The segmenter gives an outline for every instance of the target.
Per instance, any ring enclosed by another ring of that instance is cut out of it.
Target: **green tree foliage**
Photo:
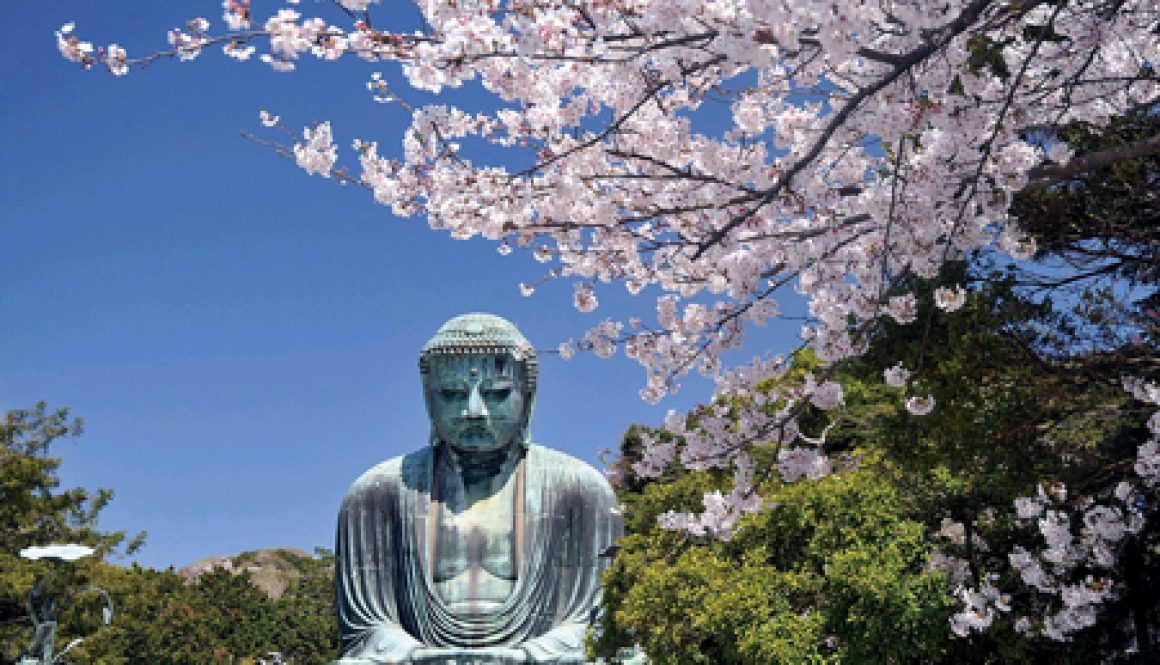
[[[96,520],[113,495],[112,490],[61,489],[58,473],[62,458],[54,454],[61,440],[81,434],[82,421],[70,417],[67,410],[49,410],[42,402],[31,409],[10,411],[0,425],[0,565],[0,663],[13,662],[32,635],[23,600],[36,581],[49,570],[49,564],[24,560],[18,554],[26,546],[71,541],[92,546],[98,554],[60,567],[48,593],[69,601],[59,614],[58,649],[78,636],[86,640],[68,654],[69,662],[109,665],[243,665],[275,651],[287,662],[302,665],[329,663],[338,649],[333,606],[333,555],[320,547],[315,556],[278,551],[278,565],[284,567],[285,586],[275,599],[257,588],[248,569],[261,557],[253,552],[235,557],[235,572],[216,568],[192,581],[171,570],[159,571],[135,565],[124,567],[103,562],[111,554],[131,553],[142,545],[144,534],[129,539],[125,533],[100,531]],[[74,592],[92,584],[108,591],[116,609],[112,625],[101,626],[102,596]]]
[[[606,614],[595,650],[608,656],[625,644],[637,643],[658,663],[785,663],[937,661],[952,641],[946,624],[956,605],[943,576],[925,566],[931,547],[926,524],[909,516],[916,514],[914,496],[900,490],[881,463],[847,440],[840,443],[841,472],[821,481],[784,484],[775,476],[776,448],[759,448],[751,451],[765,477],[759,488],[770,507],[743,520],[737,534],[727,542],[704,541],[658,529],[655,518],[666,508],[699,511],[702,494],[713,489],[730,490],[728,478],[719,472],[689,473],[673,467],[657,482],[647,482],[631,472],[640,447],[637,431],[630,431],[622,447],[622,458],[614,467],[626,517],[626,535],[605,582]],[[864,404],[850,417],[865,425],[896,410],[875,385],[854,380],[843,381]],[[805,351],[798,355],[790,375],[819,369],[813,355]],[[820,411],[802,418],[806,429],[822,431],[827,419]]]
[[[315,557],[283,554],[297,575],[277,598],[269,596],[256,585],[246,565],[254,553],[239,554],[234,570],[216,568],[190,581],[171,570],[158,571],[135,566],[128,569],[108,567],[99,581],[121,604],[120,614],[111,626],[100,631],[77,650],[76,662],[96,662],[114,665],[145,663],[163,665],[251,664],[272,652],[279,652],[285,661],[297,665],[318,665],[331,662],[337,650],[337,631],[333,608],[333,556],[321,549]]]
[[[937,410],[923,418],[908,417],[901,404],[901,393],[879,386],[875,389],[885,401],[856,389],[833,431],[832,444],[877,452],[882,473],[909,498],[913,517],[924,522],[937,554],[964,561],[961,577],[947,579],[950,585],[978,586],[982,575],[998,571],[1000,588],[1010,591],[1016,609],[985,634],[954,642],[949,662],[1109,662],[1135,641],[1124,629],[1126,606],[1138,605],[1141,592],[1150,594],[1151,625],[1155,626],[1155,576],[1160,570],[1155,561],[1130,574],[1127,558],[1120,565],[1123,596],[1104,607],[1101,623],[1065,645],[1044,639],[1026,639],[1011,630],[1016,615],[1039,621],[1044,607],[1009,568],[1007,555],[1016,545],[1032,548],[1039,540],[1036,524],[1014,520],[1013,499],[1036,494],[1038,485],[1069,487],[1072,506],[1109,489],[1130,475],[1137,448],[1146,438],[1143,424],[1148,411],[1130,399],[1121,384],[1122,363],[1108,361],[1113,355],[1129,359],[1140,350],[1114,348],[1059,355],[1053,342],[1067,313],[1021,289],[1014,274],[1000,279],[991,275],[956,313],[919,317],[926,324],[891,331],[876,342],[867,356],[841,366],[843,375],[871,379],[895,358],[921,358],[922,370],[910,392],[935,395]],[[1139,537],[1154,540],[1154,527],[1146,530]]]
[[[1034,528],[1013,520],[1012,499],[1035,493],[1036,483],[1064,481],[1079,496],[1113,484],[1129,473],[1146,414],[1131,403],[1116,374],[1086,362],[1084,372],[1072,371],[1047,342],[1061,316],[1056,307],[1024,292],[1013,276],[993,275],[974,290],[963,308],[953,313],[921,310],[916,325],[887,324],[866,355],[833,368],[845,391],[845,406],[830,412],[807,410],[800,421],[811,437],[826,430],[825,449],[836,462],[836,474],[824,480],[783,485],[776,474],[774,445],[753,448],[767,509],[744,519],[732,541],[714,542],[660,530],[655,521],[663,507],[698,512],[704,492],[731,489],[730,475],[720,472],[690,473],[673,466],[657,481],[636,477],[631,466],[641,453],[638,430],[629,431],[613,469],[618,492],[625,505],[627,535],[606,580],[604,629],[593,646],[609,656],[619,645],[640,644],[654,661],[664,663],[942,662],[949,663],[1081,663],[1110,661],[1130,644],[1130,607],[1152,592],[1144,624],[1155,626],[1157,564],[1142,544],[1124,599],[1107,606],[1103,622],[1066,645],[1020,636],[1005,619],[984,635],[959,640],[950,633],[949,617],[961,608],[952,593],[957,585],[977,586],[980,574],[1005,568],[1007,551],[1034,538]],[[918,374],[905,391],[885,385],[882,372],[902,358]],[[906,395],[934,395],[937,406],[929,416],[915,418],[904,409]],[[796,355],[790,374],[823,371],[809,352]],[[969,280],[966,264],[951,267],[939,284]],[[1019,582],[1008,575],[1000,586],[1017,591]],[[927,292],[926,303],[935,283],[907,284]],[[963,561],[960,569],[931,561]],[[1019,595],[1012,602],[1034,602]]]
[[[310,558],[300,557],[294,561],[301,576],[294,580],[279,601],[280,614],[286,634],[279,647],[282,653],[293,659],[297,663],[329,663],[338,649],[338,632],[336,618],[334,582],[334,553],[322,547],[315,549],[315,556]]]
[[[831,447],[868,447],[881,452],[885,472],[932,513],[968,521],[989,506],[1008,505],[1012,497],[1032,493],[1039,481],[1063,481],[1074,485],[1130,451],[1119,445],[1128,429],[1140,424],[1124,417],[1130,401],[1117,376],[1102,376],[1100,380],[1056,367],[1039,352],[1042,332],[1055,317],[1050,305],[1030,301],[1019,295],[1012,280],[993,279],[981,284],[962,309],[952,314],[920,311],[920,325],[891,327],[872,346],[869,354],[840,366],[839,375],[853,387],[848,393],[849,406],[840,414],[831,437]],[[882,370],[900,358],[918,359],[918,373],[908,393],[934,395],[937,407],[929,417],[911,417],[903,406],[904,392],[881,384]]]
[[[655,515],[674,500],[686,501],[707,487],[704,476],[691,476],[674,482],[650,484],[627,508],[637,525],[625,539],[606,580],[607,612],[597,649],[611,655],[618,645],[639,643],[656,663],[745,663],[880,662],[938,657],[949,640],[946,624],[954,605],[941,575],[924,570],[928,548],[923,524],[904,518],[903,499],[887,481],[867,467],[813,482],[777,486],[767,493],[773,507],[746,519],[734,539],[723,543],[694,543],[655,528]]]
[[[0,658],[12,658],[29,635],[30,624],[25,614],[24,599],[37,578],[47,572],[49,564],[27,561],[19,557],[20,550],[33,545],[70,542],[93,546],[101,557],[116,551],[130,553],[142,545],[144,533],[131,538],[124,532],[103,532],[96,527],[99,514],[112,498],[113,490],[101,489],[91,492],[82,488],[61,489],[58,473],[62,458],[52,454],[62,440],[79,436],[83,428],[82,420],[70,417],[67,409],[51,410],[42,402],[29,409],[9,411],[0,422],[0,575]],[[80,587],[95,564],[95,559],[69,566],[58,575],[52,591]]]

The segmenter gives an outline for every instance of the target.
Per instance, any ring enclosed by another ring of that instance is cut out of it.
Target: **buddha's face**
[[[427,387],[429,416],[438,438],[462,452],[498,450],[516,441],[525,423],[525,395],[521,373],[514,358],[507,355],[444,355],[431,358]]]

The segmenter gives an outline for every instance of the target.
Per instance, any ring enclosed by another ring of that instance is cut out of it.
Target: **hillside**
[[[244,552],[230,556],[214,555],[205,557],[176,571],[179,576],[190,582],[194,582],[213,570],[221,569],[237,574],[248,572],[254,585],[272,599],[280,599],[292,582],[302,578],[306,570],[314,568],[318,562],[318,557],[298,548],[268,548],[259,550]],[[327,572],[331,572],[333,567],[330,563],[323,565]],[[320,548],[317,553],[324,556],[329,554]]]

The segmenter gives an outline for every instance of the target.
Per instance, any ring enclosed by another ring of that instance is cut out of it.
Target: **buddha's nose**
[[[465,415],[470,418],[487,418],[488,412],[485,403],[480,392],[478,384],[471,386]]]

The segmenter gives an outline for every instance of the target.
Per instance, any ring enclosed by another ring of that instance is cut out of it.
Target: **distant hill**
[[[298,548],[270,548],[245,552],[230,556],[208,556],[177,570],[178,575],[190,582],[195,582],[203,575],[216,569],[223,569],[237,574],[248,572],[254,585],[272,599],[280,598],[292,582],[303,577],[304,564],[309,561],[316,561],[317,557]]]

